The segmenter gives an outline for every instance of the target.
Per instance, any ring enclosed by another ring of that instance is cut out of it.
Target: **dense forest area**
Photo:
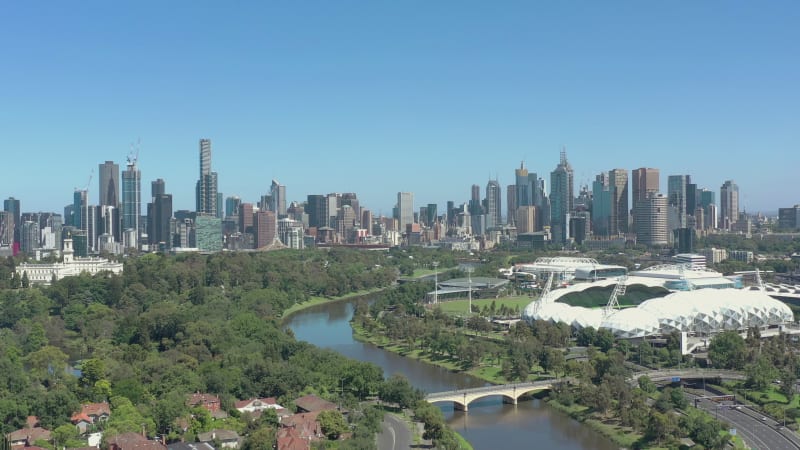
[[[23,427],[27,415],[37,415],[43,427],[59,432],[62,444],[79,446],[69,417],[85,402],[111,401],[112,413],[105,434],[145,430],[149,436],[166,435],[168,440],[190,438],[212,426],[185,403],[188,393],[209,392],[219,395],[224,410],[232,410],[234,400],[258,397],[276,397],[281,405],[291,408],[292,399],[307,392],[352,404],[385,388],[382,372],[377,366],[348,359],[336,353],[299,342],[281,328],[282,311],[313,296],[335,296],[359,290],[387,286],[394,283],[399,273],[412,271],[432,258],[445,259],[434,252],[416,256],[332,249],[328,251],[282,251],[267,253],[188,254],[176,256],[150,254],[125,260],[125,274],[70,277],[46,287],[16,288],[9,282],[14,260],[4,260],[0,271],[6,284],[0,288],[0,419],[3,433]],[[252,426],[234,415],[224,425],[240,431]]]

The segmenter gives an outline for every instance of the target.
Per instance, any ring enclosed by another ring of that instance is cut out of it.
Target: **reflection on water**
[[[608,450],[616,448],[612,443],[592,432],[575,421],[547,407],[538,400],[522,401],[517,405],[503,404],[501,397],[490,397],[470,403],[468,413],[454,411],[451,404],[439,404],[450,426],[459,432],[477,449],[520,448],[535,448],[565,450]],[[297,339],[309,342],[317,346],[331,349],[351,358],[371,362],[381,367],[387,376],[398,373],[408,378],[412,384],[426,392],[436,392],[482,386],[486,383],[476,378],[412,360],[353,339],[349,322],[354,310],[352,303],[341,302],[321,305],[302,311],[291,317],[287,325],[292,329]]]

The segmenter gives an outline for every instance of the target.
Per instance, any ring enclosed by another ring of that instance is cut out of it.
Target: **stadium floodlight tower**
[[[438,261],[433,261],[432,264],[434,268],[435,281],[434,292],[434,304],[438,304],[438,270],[437,270],[439,263]]]
[[[627,276],[622,276],[618,277],[617,281],[618,281],[614,288],[607,304],[604,308],[603,313],[603,317],[607,317],[611,315],[615,310],[619,310],[620,306],[618,301],[618,297],[624,295],[626,291],[626,283]]]
[[[474,266],[467,266],[466,271],[468,275],[468,293],[469,307],[468,314],[472,315],[472,284],[471,275],[474,270]]]
[[[555,271],[550,271],[546,282],[541,292],[539,299],[534,302],[533,313],[534,314],[538,313],[542,305],[545,301],[551,290],[552,285],[555,277]]]

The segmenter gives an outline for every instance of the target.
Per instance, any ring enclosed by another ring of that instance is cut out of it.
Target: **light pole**
[[[468,292],[469,308],[468,312],[470,316],[472,313],[472,305],[471,284],[471,273],[472,273],[474,269],[472,266],[467,266],[466,270],[468,274]]]
[[[438,261],[433,261],[432,264],[434,268],[435,274],[434,298],[434,304],[438,304],[438,270],[437,270],[439,263]]]

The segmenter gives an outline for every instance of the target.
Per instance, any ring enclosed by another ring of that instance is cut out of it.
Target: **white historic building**
[[[96,257],[74,257],[74,253],[71,238],[64,239],[63,262],[59,263],[43,264],[35,264],[23,263],[16,267],[16,272],[21,279],[26,273],[30,284],[50,284],[53,279],[59,280],[69,276],[75,276],[85,272],[93,275],[103,271],[107,271],[120,275],[123,271],[123,264],[112,262],[104,258]]]

